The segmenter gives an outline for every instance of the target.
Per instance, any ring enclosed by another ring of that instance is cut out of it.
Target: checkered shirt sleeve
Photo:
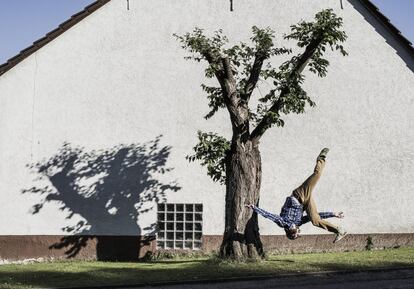
[[[276,214],[271,213],[263,209],[254,206],[253,209],[256,213],[274,222],[279,226],[286,229],[289,229],[291,224],[287,223],[282,217]]]
[[[320,212],[319,215],[321,219],[332,218],[330,217],[335,217],[335,214],[332,212]],[[310,217],[308,215],[304,215],[306,216],[303,216],[301,220],[301,224],[304,224],[310,221]]]

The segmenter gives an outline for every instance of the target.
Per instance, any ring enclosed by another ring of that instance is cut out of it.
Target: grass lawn
[[[414,248],[399,248],[376,251],[333,253],[278,255],[271,255],[266,260],[253,263],[242,263],[220,262],[214,259],[206,258],[179,258],[139,263],[105,262],[94,262],[72,261],[37,263],[22,265],[0,265],[0,288],[14,289],[40,287],[58,287],[130,284],[155,281],[210,279],[241,276],[274,275],[286,273],[295,273],[336,270],[351,270],[402,267],[414,267]]]

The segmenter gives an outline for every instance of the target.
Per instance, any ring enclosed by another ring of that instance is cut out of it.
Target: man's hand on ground
[[[335,217],[343,219],[341,218],[344,218],[344,214],[341,210],[340,212],[335,212]]]

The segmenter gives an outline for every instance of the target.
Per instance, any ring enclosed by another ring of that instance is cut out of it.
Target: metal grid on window
[[[202,204],[179,204],[165,203],[163,204],[158,204],[157,221],[158,219],[157,246],[158,248],[167,249],[188,249],[197,250],[201,249],[202,241],[202,216],[203,208]]]

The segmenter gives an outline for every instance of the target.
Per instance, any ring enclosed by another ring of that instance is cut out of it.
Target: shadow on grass
[[[136,284],[147,282],[154,282],[185,280],[212,279],[231,277],[241,277],[285,274],[289,273],[323,271],[351,271],[378,268],[395,268],[410,267],[406,263],[397,261],[363,265],[332,263],[295,262],[295,266],[286,266],[287,260],[268,262],[233,264],[215,264],[206,260],[199,261],[193,260],[173,261],[161,261],[135,264],[115,263],[67,263],[45,264],[43,269],[29,268],[35,266],[42,266],[42,264],[20,266],[6,266],[0,269],[0,288],[24,288],[28,286],[46,287],[73,286],[121,285]],[[78,272],[69,272],[69,270],[78,270]]]

